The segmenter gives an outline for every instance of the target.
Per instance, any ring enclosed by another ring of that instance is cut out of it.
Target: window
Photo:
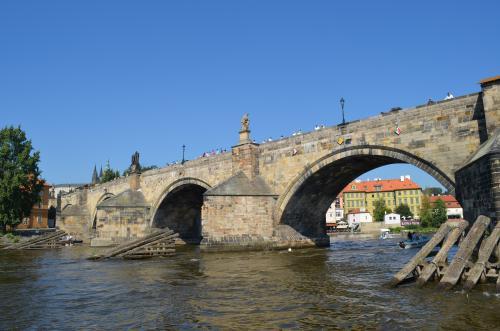
[[[353,185],[352,184],[351,189],[355,190],[356,189],[356,185]]]
[[[23,223],[24,225],[28,225],[29,223],[29,219],[30,218],[26,217],[23,219]]]
[[[38,224],[42,224],[42,215],[43,214],[39,213],[37,219]]]
[[[381,191],[381,186],[380,185],[376,185],[375,188],[376,191]]]
[[[401,191],[398,191],[398,195],[401,196]]]
[[[416,204],[419,204],[419,197],[416,197],[415,200],[416,200]]]
[[[407,204],[407,198],[404,198],[404,203]]]
[[[414,199],[412,196],[410,199],[410,203],[413,204],[414,204]]]

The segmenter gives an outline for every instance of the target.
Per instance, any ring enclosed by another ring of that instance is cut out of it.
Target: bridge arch
[[[201,208],[203,204],[203,194],[212,186],[200,179],[188,177],[176,180],[165,188],[153,206],[149,225],[153,228],[162,228],[167,227],[177,232],[182,240],[187,243],[199,243],[201,240]]]
[[[97,208],[101,202],[102,203],[104,201],[109,199],[115,196],[113,193],[105,192],[105,193],[101,195],[93,209],[91,220],[90,228],[94,230],[96,230],[97,224]]]
[[[434,164],[406,151],[385,146],[373,145],[358,145],[335,151],[309,164],[288,186],[278,200],[274,214],[274,220],[276,224],[285,224],[289,225],[302,234],[310,236],[320,236],[325,234],[325,214],[332,202],[345,186],[361,175],[366,172],[385,165],[400,163],[405,163],[413,165],[428,173],[440,183],[453,195],[455,191],[455,183],[446,173],[442,171]]]

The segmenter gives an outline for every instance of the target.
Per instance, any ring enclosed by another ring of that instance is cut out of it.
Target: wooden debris
[[[479,252],[478,258],[475,264],[469,272],[464,288],[467,290],[469,290],[473,288],[479,280],[482,275],[486,275],[486,264],[488,261],[494,250],[497,246],[500,236],[500,221],[496,226],[493,231],[487,239],[483,241],[483,244]]]
[[[175,241],[178,236],[178,234],[169,229],[161,229],[147,236],[131,242],[125,243],[107,252],[103,255],[90,257],[91,260],[98,260],[116,257],[120,257],[130,259],[149,258],[155,256],[167,256],[172,255],[175,251]]]
[[[394,276],[389,285],[394,287],[405,280],[409,275],[416,276],[419,274],[419,267],[435,246],[439,244],[450,230],[448,222],[442,224],[438,231],[434,235],[428,243],[424,245],[420,251]]]
[[[452,288],[460,279],[468,261],[477,245],[481,239],[490,222],[488,217],[482,215],[477,218],[466,238],[459,244],[459,249],[452,262],[443,276],[440,282],[439,287],[446,289]]]
[[[30,249],[41,249],[61,247],[65,245],[61,238],[67,235],[65,231],[59,230],[54,232],[53,232],[34,238],[9,246],[2,248],[5,249],[13,250]]]
[[[447,222],[452,230],[448,235],[438,253],[431,262],[426,265],[423,269],[417,281],[418,286],[422,287],[432,276],[436,274],[436,273],[446,260],[450,249],[457,241],[463,232],[468,226],[468,221],[461,221],[457,222]]]

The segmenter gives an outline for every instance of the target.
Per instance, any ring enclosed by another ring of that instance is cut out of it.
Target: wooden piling
[[[10,249],[8,250],[17,249],[34,249],[51,247],[56,246],[55,241],[59,240],[66,235],[65,231],[59,230],[58,231],[50,233],[34,238],[30,239],[26,241],[5,247],[2,249]]]
[[[390,282],[389,285],[393,287],[396,286],[404,280],[409,274],[414,272],[419,264],[421,264],[429,254],[434,248],[435,246],[439,244],[450,230],[448,222],[442,224],[438,230],[427,244],[423,246],[421,250],[396,274]]]
[[[446,259],[451,248],[457,241],[460,237],[463,232],[468,226],[468,222],[464,220],[457,222],[447,222],[451,230],[448,235],[438,253],[429,264],[424,267],[417,281],[417,285],[421,287],[433,276],[438,269],[439,264],[443,263]]]
[[[443,289],[451,289],[459,280],[474,250],[484,233],[490,222],[490,218],[480,215],[476,220],[466,238],[461,243],[458,251],[450,265],[447,269],[438,286]]]
[[[465,290],[469,290],[473,288],[479,280],[481,276],[485,274],[486,267],[486,263],[487,263],[494,250],[497,246],[500,236],[500,221],[494,229],[490,235],[487,239],[483,241],[483,244],[479,252],[477,260],[475,264],[469,272],[464,288]]]
[[[172,253],[173,248],[175,252],[175,240],[178,236],[178,234],[169,229],[161,229],[147,236],[128,243],[123,244],[99,256],[93,256],[88,259],[95,260],[105,259],[115,257],[124,257],[122,258],[131,257],[129,258],[148,257],[162,255],[167,255]]]

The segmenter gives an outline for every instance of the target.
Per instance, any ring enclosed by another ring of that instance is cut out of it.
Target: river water
[[[385,240],[362,238],[336,237],[329,248],[280,251],[225,253],[201,253],[197,247],[182,247],[174,257],[135,261],[124,260],[88,261],[84,259],[97,250],[91,248],[75,247],[44,251],[0,251],[0,330],[21,329],[51,330],[60,329],[108,330],[115,329],[319,329],[376,329],[387,330],[410,329],[443,329],[447,330],[500,329],[500,299],[493,284],[481,285],[468,294],[460,290],[438,291],[433,284],[421,290],[410,284],[393,289],[384,285],[392,276],[416,251],[396,248],[397,239]]]

